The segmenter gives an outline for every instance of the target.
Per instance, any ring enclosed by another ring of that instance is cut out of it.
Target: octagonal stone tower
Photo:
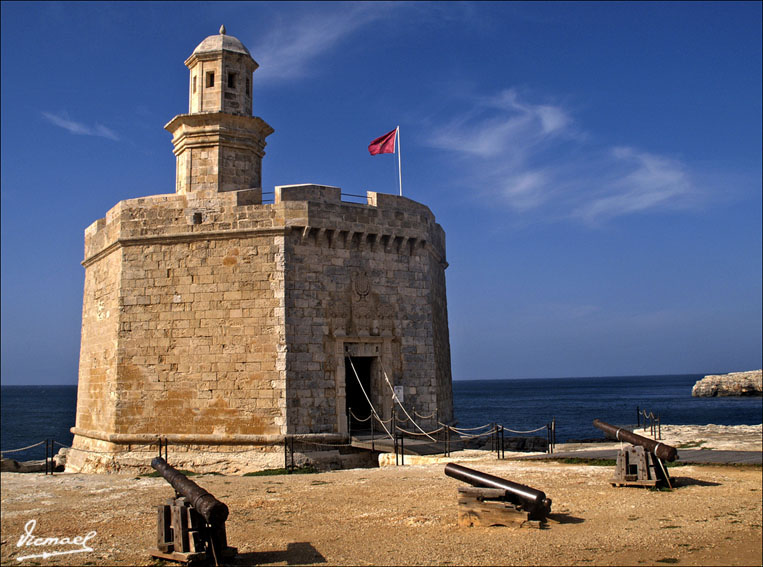
[[[177,157],[176,193],[124,200],[85,230],[85,279],[76,427],[66,468],[73,471],[114,471],[132,467],[147,470],[160,440],[169,443],[170,462],[185,469],[242,472],[283,465],[283,437],[297,434],[304,442],[347,444],[350,411],[363,419],[374,409],[385,420],[392,417],[394,389],[409,412],[452,420],[452,396],[445,282],[445,236],[428,207],[403,197],[368,191],[365,204],[343,201],[340,188],[313,184],[276,186],[272,203],[263,203],[260,177],[266,137],[274,131],[262,119],[251,116],[251,73],[258,67],[243,44],[223,30],[203,41],[186,62],[191,74],[189,114],[179,115],[168,124]],[[322,452],[325,458],[345,459],[334,449]]]

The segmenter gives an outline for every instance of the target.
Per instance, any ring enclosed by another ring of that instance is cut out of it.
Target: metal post
[[[637,417],[637,422],[636,427],[639,427],[640,423],[640,411],[638,406],[636,407]]]
[[[168,462],[168,441],[166,437],[164,441],[165,455],[165,461]]]
[[[555,448],[556,442],[556,424],[555,417],[553,417],[552,420],[552,453]]]
[[[285,434],[284,439],[284,469],[288,471],[288,438]]]
[[[500,443],[501,455],[501,459],[502,461],[505,457],[505,438],[504,427],[505,426],[501,425],[500,433],[501,433],[500,437],[501,441]]]
[[[49,445],[49,441],[47,438],[45,441],[45,471],[44,473],[47,477],[48,473],[48,455],[49,451],[48,447]]]
[[[292,473],[295,468],[294,457],[294,436],[292,436],[291,439],[291,469]]]
[[[376,416],[372,411],[371,418],[371,439],[372,451],[374,451],[375,447],[374,448],[375,428],[375,422]]]
[[[348,436],[351,443],[352,436],[351,433],[351,407],[347,407],[347,420]]]
[[[404,466],[404,434],[401,434],[400,438],[401,456],[401,465]]]
[[[661,440],[662,440],[661,431],[661,420],[659,415],[657,416],[658,434],[658,439]]]

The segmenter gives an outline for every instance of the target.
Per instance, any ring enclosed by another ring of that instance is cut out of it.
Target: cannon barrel
[[[162,457],[157,457],[152,460],[151,465],[175,490],[179,494],[184,497],[205,519],[210,525],[218,526],[224,523],[230,513],[228,507],[213,496],[170,465]]]
[[[517,483],[452,463],[448,463],[445,468],[446,475],[477,487],[503,489],[506,493],[506,498],[510,501],[520,505],[532,515],[545,517],[550,512],[551,502],[542,491]]]
[[[622,428],[594,419],[593,425],[604,432],[608,436],[613,439],[626,442],[643,447],[659,458],[665,461],[674,461],[678,456],[676,447],[671,446],[639,435]]]

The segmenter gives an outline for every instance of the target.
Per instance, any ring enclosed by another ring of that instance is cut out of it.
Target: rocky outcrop
[[[29,473],[38,472],[44,472],[46,468],[45,460],[38,460],[24,461],[20,462],[13,459],[5,458],[0,459],[0,472],[7,472]],[[64,470],[66,459],[69,449],[63,448],[53,457],[52,470],[55,472],[63,472]]]
[[[756,371],[736,372],[723,375],[709,375],[698,381],[694,386],[692,390],[692,396],[699,397],[752,396],[763,396],[763,374],[761,370]]]

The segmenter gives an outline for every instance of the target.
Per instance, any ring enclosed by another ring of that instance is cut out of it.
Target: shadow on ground
[[[562,524],[579,524],[585,521],[583,518],[576,517],[569,514],[563,513],[555,513],[551,514],[548,514],[547,518],[551,521],[555,523]]]
[[[249,552],[237,555],[231,565],[262,565],[280,563],[285,563],[288,565],[301,565],[321,563],[326,563],[325,557],[319,552],[314,547],[310,542],[295,542],[287,544],[287,550],[279,551]]]
[[[671,477],[671,483],[674,488],[679,488],[687,486],[721,486],[722,483],[707,481],[700,480],[688,477]]]

